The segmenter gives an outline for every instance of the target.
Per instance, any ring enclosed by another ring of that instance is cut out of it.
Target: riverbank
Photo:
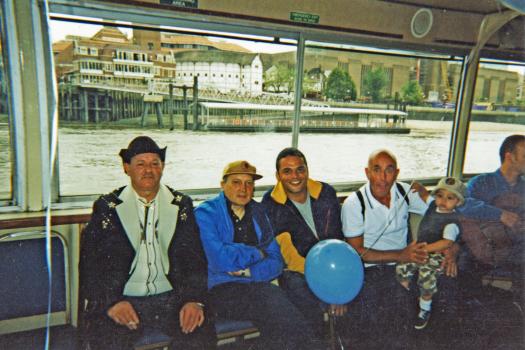
[[[500,123],[525,125],[525,112],[492,111],[473,110],[471,113],[471,121]],[[411,120],[445,121],[452,121],[456,112],[453,109],[422,107],[407,107],[408,119]]]

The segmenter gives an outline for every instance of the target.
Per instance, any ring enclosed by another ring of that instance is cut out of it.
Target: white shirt
[[[136,199],[137,214],[140,220],[141,234],[141,240],[135,258],[139,260],[134,264],[135,268],[131,271],[131,275],[125,286],[123,294],[129,296],[143,296],[159,294],[173,289],[164,272],[161,255],[163,252],[159,245],[157,228],[158,226],[158,202],[158,195],[149,203],[134,191]],[[146,218],[146,207],[150,207]],[[142,233],[146,233],[143,238]]]
[[[446,225],[443,229],[443,236],[442,234],[443,239],[447,239],[455,242],[460,233],[460,230],[458,225],[454,223],[451,223]],[[437,209],[436,207],[436,212],[441,213],[441,212],[438,207]]]
[[[345,237],[350,238],[364,235],[364,247],[380,251],[387,250],[399,250],[405,248],[407,243],[408,225],[408,218],[409,212],[411,212],[423,215],[429,206],[423,201],[417,193],[410,190],[410,185],[400,182],[408,196],[410,207],[406,202],[394,183],[391,189],[391,195],[390,208],[379,202],[372,194],[369,181],[358,190],[363,194],[365,207],[364,213],[365,221],[363,217],[361,205],[356,193],[352,193],[343,203],[341,215],[342,219],[343,233]],[[365,264],[366,267],[374,264]]]

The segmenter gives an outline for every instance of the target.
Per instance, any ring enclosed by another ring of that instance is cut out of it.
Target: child
[[[442,274],[441,265],[444,258],[442,252],[451,246],[460,233],[458,214],[454,211],[456,207],[464,204],[465,185],[455,178],[449,177],[440,180],[438,184],[432,193],[435,199],[429,206],[420,224],[418,232],[418,242],[426,242],[425,250],[429,253],[427,262],[423,264],[411,263],[401,263],[396,266],[396,276],[398,280],[405,288],[409,289],[410,280],[416,271],[420,271],[417,282],[420,292],[419,306],[420,310],[414,327],[419,330],[425,328],[430,317],[431,311],[432,296],[437,292],[437,277]]]

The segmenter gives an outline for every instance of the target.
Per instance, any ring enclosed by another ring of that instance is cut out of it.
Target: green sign
[[[290,15],[290,20],[296,22],[306,23],[313,24],[318,24],[319,22],[319,15],[312,14],[306,13],[295,12],[291,12]]]

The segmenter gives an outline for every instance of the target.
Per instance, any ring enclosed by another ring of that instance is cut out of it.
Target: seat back
[[[0,294],[2,298],[0,305],[0,334],[33,329],[45,327],[49,302],[51,303],[51,310],[50,325],[59,325],[69,323],[69,301],[68,252],[66,242],[59,232],[51,231],[51,299],[49,300],[49,278],[46,254],[46,244],[45,231],[27,231],[4,234],[0,236]]]

